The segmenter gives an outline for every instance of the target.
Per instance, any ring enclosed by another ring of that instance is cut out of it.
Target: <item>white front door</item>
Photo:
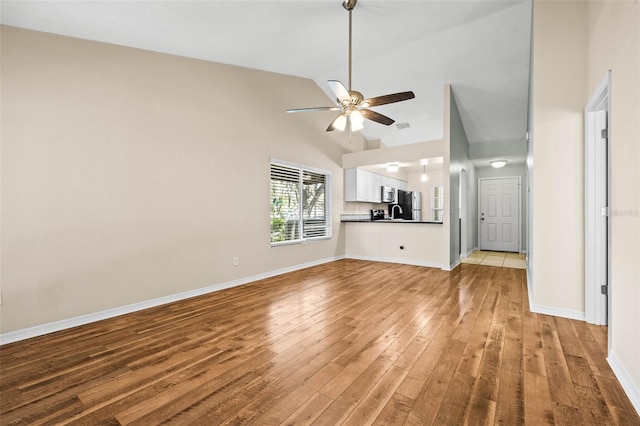
[[[480,214],[479,218],[480,240],[480,250],[515,252],[519,252],[519,190],[520,186],[518,176],[508,178],[498,178],[480,179]]]

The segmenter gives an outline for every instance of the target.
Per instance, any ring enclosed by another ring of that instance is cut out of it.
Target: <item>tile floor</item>
[[[525,255],[519,253],[501,252],[483,251],[479,250],[474,252],[469,256],[461,260],[461,263],[475,264],[504,267],[519,269],[526,269]]]

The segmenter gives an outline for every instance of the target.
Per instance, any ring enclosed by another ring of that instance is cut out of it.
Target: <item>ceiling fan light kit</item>
[[[358,131],[364,127],[363,122],[367,119],[388,126],[394,124],[395,120],[367,108],[408,100],[416,97],[412,91],[402,92],[365,99],[362,93],[351,89],[352,63],[352,12],[358,0],[346,0],[341,4],[349,13],[348,71],[348,89],[338,80],[329,80],[328,85],[336,97],[337,106],[327,107],[315,107],[295,109],[288,109],[286,113],[321,111],[342,111],[339,115],[334,118],[327,128],[327,132],[335,130],[343,131],[348,123],[351,131]]]

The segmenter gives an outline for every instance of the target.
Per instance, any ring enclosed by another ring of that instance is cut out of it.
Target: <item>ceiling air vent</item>
[[[405,129],[410,127],[410,124],[406,122],[402,122],[404,123],[397,123],[396,126],[399,130]]]

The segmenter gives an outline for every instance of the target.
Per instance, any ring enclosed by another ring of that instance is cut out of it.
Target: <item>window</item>
[[[443,208],[444,204],[443,197],[443,186],[431,186],[431,221],[442,222],[443,220]]]
[[[331,220],[331,173],[280,161],[272,160],[271,165],[270,192],[270,214],[271,246],[317,239],[331,238],[332,231]]]

